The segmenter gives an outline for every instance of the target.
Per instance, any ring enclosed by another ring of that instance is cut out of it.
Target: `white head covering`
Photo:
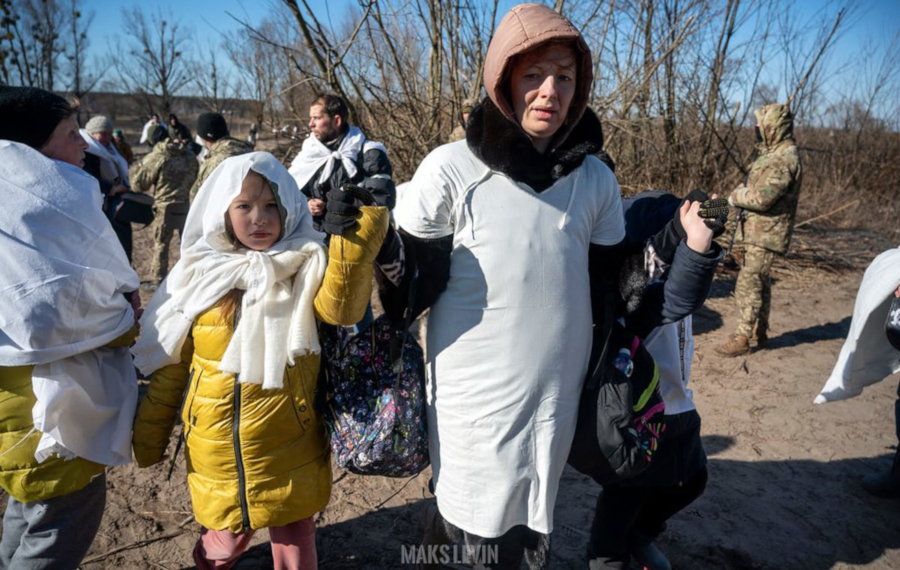
[[[265,388],[281,388],[285,364],[293,364],[296,356],[320,352],[312,303],[323,277],[326,261],[322,234],[313,229],[307,205],[293,178],[275,157],[266,152],[255,152],[225,159],[201,187],[187,217],[181,248],[181,258],[154,296],[141,320],[142,337],[132,350],[137,368],[146,374],[179,361],[183,343],[195,318],[213,305],[232,289],[244,289],[240,320],[220,365],[221,370],[239,374],[239,381],[260,384]],[[268,180],[279,204],[282,215],[282,238],[266,251],[259,252],[236,246],[226,230],[225,219],[229,205],[240,194],[243,181],[251,169]]]
[[[116,178],[122,184],[130,188],[129,173],[127,161],[119,154],[114,144],[104,146],[98,141],[85,129],[79,129],[83,140],[89,145],[85,152],[98,157],[101,161],[101,175],[109,182],[114,182]]]

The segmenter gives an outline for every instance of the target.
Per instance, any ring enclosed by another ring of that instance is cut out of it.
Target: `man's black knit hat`
[[[224,118],[221,114],[212,112],[200,114],[198,121],[197,132],[202,139],[215,142],[229,135],[228,127]]]
[[[66,99],[46,90],[29,87],[19,87],[1,86],[0,91],[0,139],[22,143],[39,150],[48,140],[59,123],[72,114],[72,107]]]

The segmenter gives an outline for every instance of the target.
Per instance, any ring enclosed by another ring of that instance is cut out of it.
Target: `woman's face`
[[[268,249],[279,239],[281,231],[281,222],[279,208],[269,183],[258,173],[250,171],[242,183],[241,193],[231,203],[228,210],[228,219],[235,238],[239,243],[250,250],[261,251]]]
[[[84,151],[89,147],[79,132],[79,127],[74,114],[59,123],[44,146],[39,149],[41,153],[50,158],[68,163],[80,168],[84,167]]]
[[[91,136],[103,146],[107,148],[112,140],[112,131],[100,131],[102,132],[91,133]]]
[[[570,106],[575,94],[577,61],[573,47],[565,45],[550,45],[524,54],[517,59],[511,72],[511,94],[514,111],[521,127],[532,139],[536,148],[543,153],[552,138],[565,122]]]

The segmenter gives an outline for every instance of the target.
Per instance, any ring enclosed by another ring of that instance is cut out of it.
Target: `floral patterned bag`
[[[333,454],[338,465],[356,474],[396,477],[412,476],[424,470],[429,464],[425,411],[424,356],[421,347],[406,329],[401,330],[405,336],[398,361],[393,364],[391,344],[400,338],[386,316],[382,315],[363,331],[351,337],[344,327],[320,326],[320,336],[327,379],[325,418]]]

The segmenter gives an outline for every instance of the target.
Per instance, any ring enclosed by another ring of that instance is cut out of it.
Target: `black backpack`
[[[601,485],[615,483],[635,477],[648,467],[665,427],[663,420],[665,405],[659,391],[659,370],[654,360],[635,334],[631,334],[621,323],[615,322],[605,334],[595,335],[588,373],[580,400],[578,420],[568,462],[576,470],[590,476]]]

